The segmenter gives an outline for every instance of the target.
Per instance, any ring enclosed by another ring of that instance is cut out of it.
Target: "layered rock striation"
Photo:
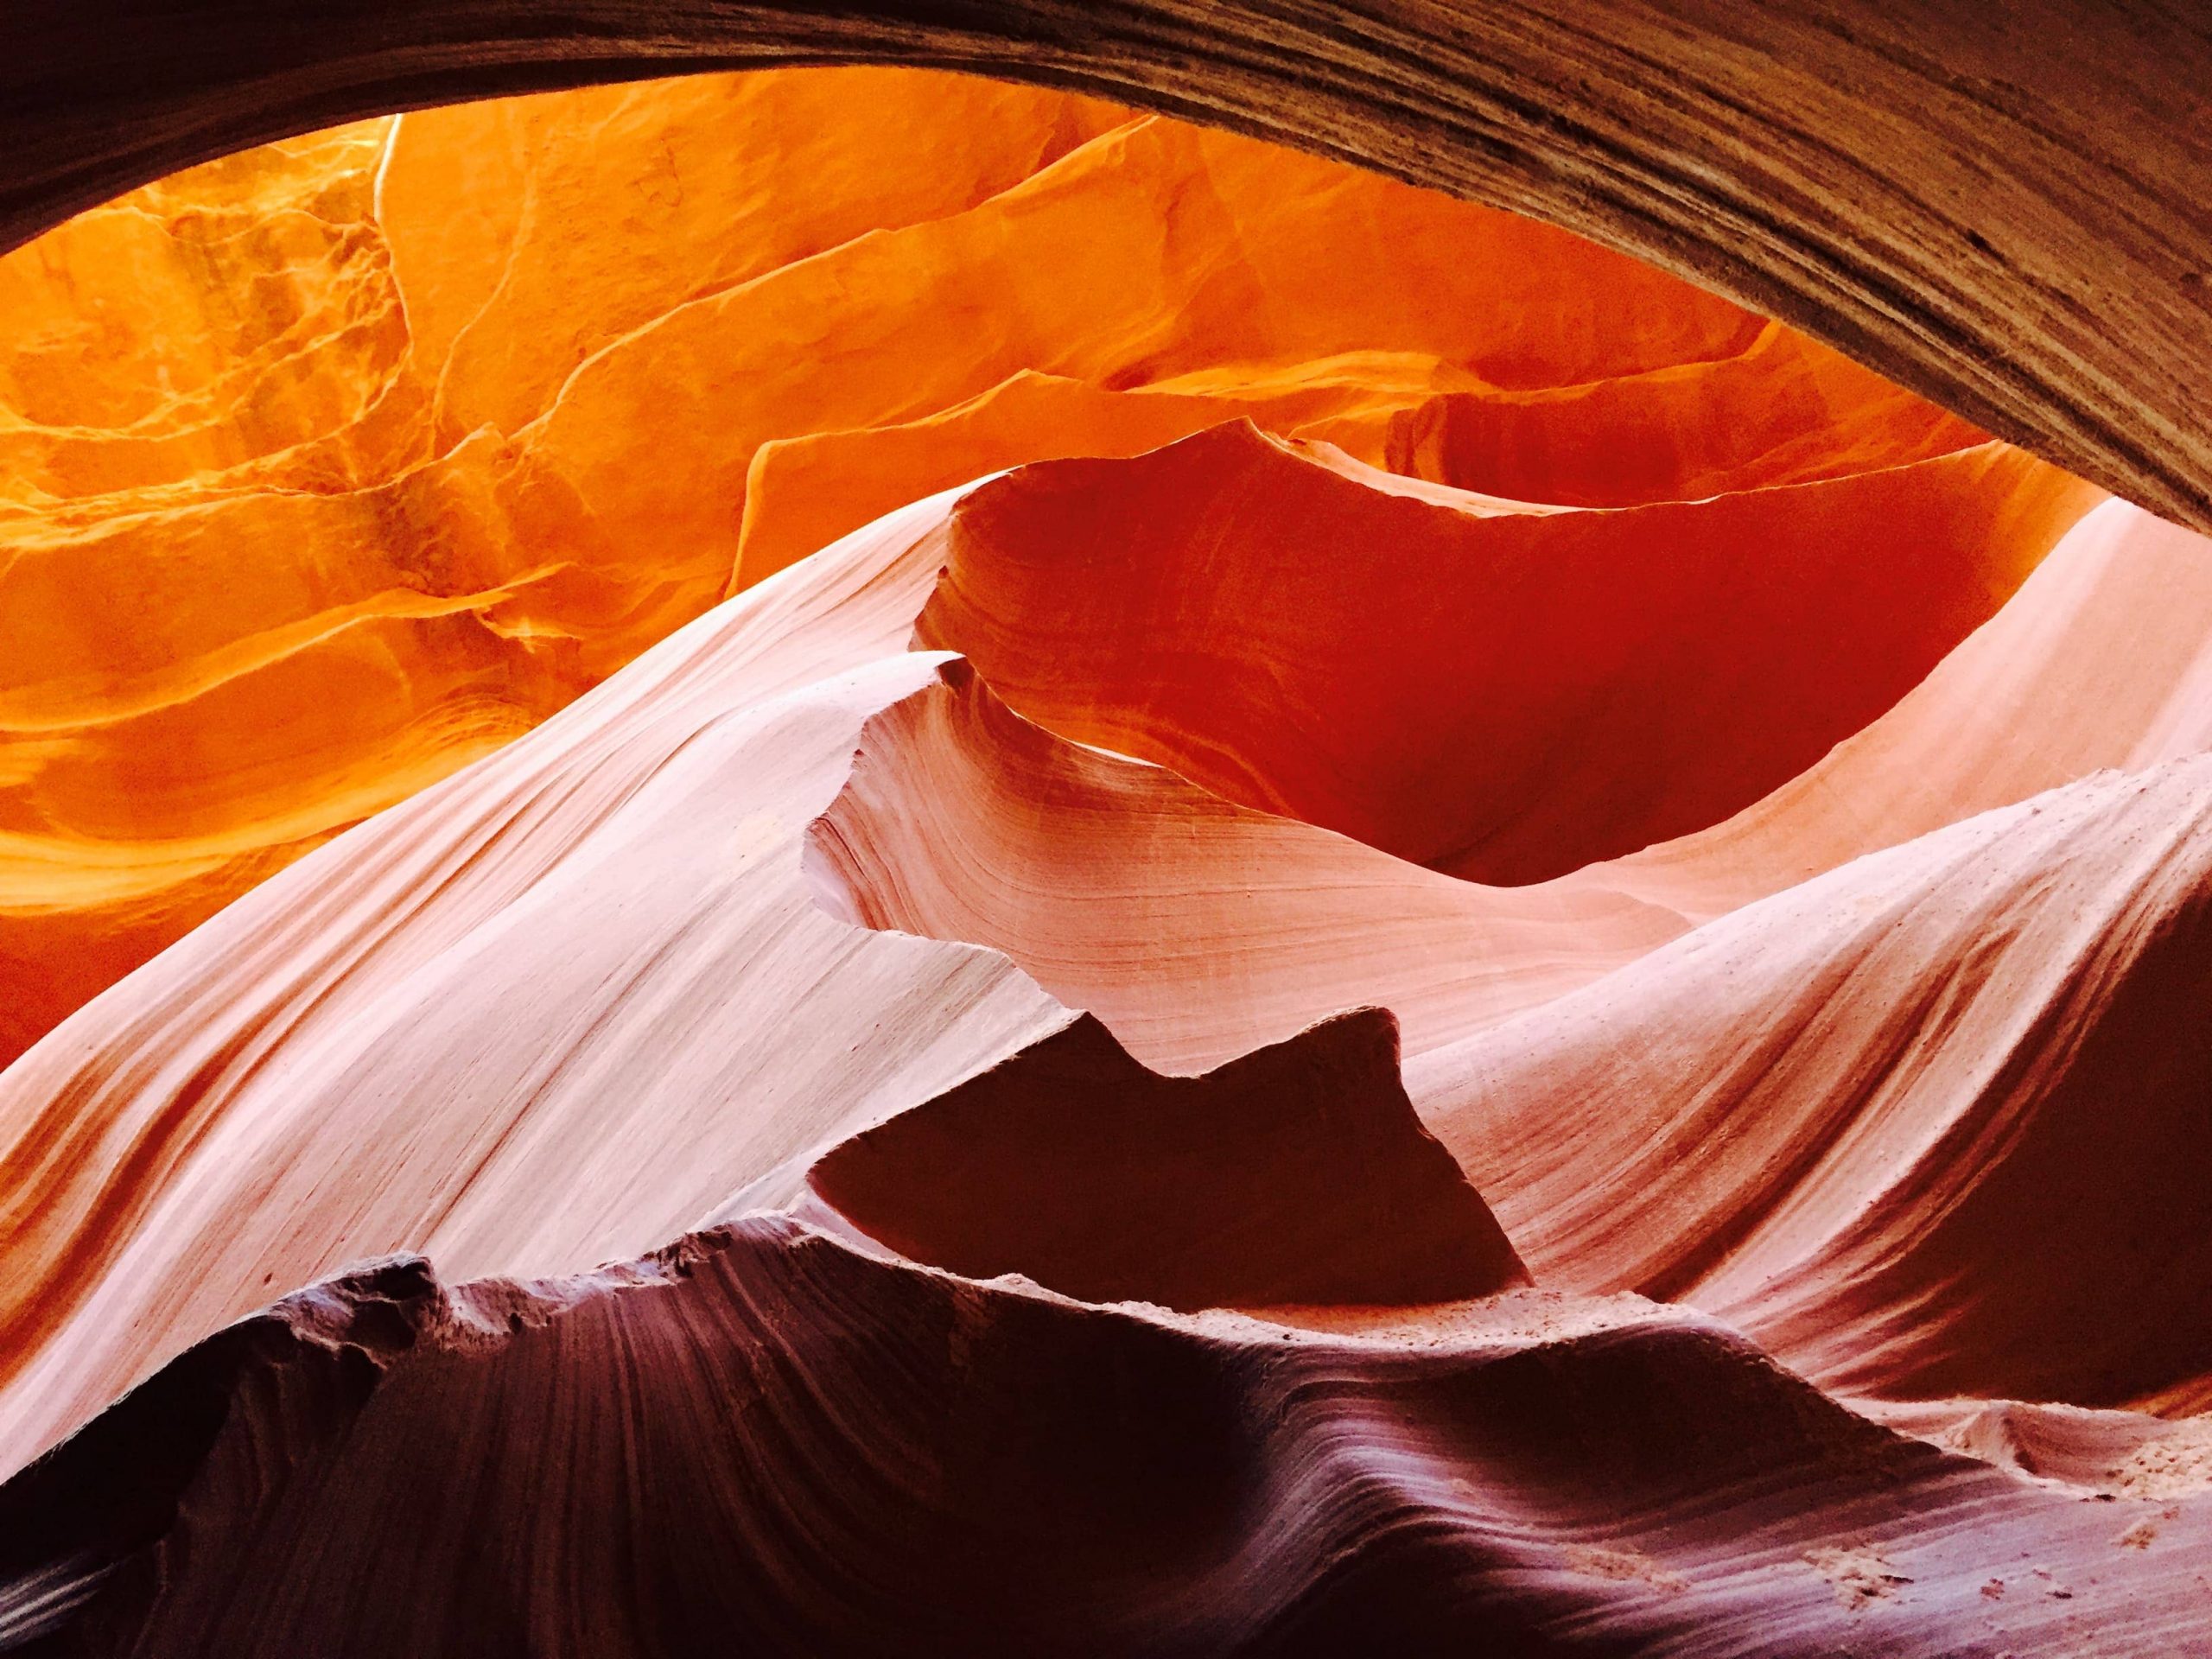
[[[712,79],[420,113],[331,131],[162,182],[0,261],[21,332],[1,361],[0,956],[21,1050],[0,1077],[0,1645],[35,1654],[1255,1653],[2170,1655],[2202,1643],[2212,1553],[2207,869],[2212,850],[2212,547],[1766,321],[1543,226],[1073,95],[871,70]]]
[[[1775,442],[1804,433],[1812,396],[1891,410],[1901,450],[1962,442],[1959,424],[1729,305],[1555,231],[1334,166],[1076,98],[947,77],[860,70],[710,79],[419,112],[229,158],[99,208],[0,261],[0,301],[14,322],[0,365],[0,1060],[245,890],[339,831],[512,740],[723,597],[907,501],[1043,455],[1134,454],[1237,416],[1383,453],[1390,420],[1452,397],[1523,398],[1553,387],[1755,373],[1777,352]],[[1456,483],[1465,461],[1440,453],[1406,465]]]
[[[842,61],[932,65],[1070,87],[1289,143],[1559,224],[1643,257],[1804,327],[1942,404],[2159,512],[2212,530],[2212,461],[2189,367],[2212,353],[2202,87],[2212,76],[2212,36],[2186,8],[2020,0],[1999,15],[1942,0],[1691,0],[1658,9],[1642,0],[1431,1],[1319,9],[1287,0],[1134,0],[1106,15],[1080,0],[981,0],[954,11],[885,0],[823,10],[762,0],[738,7],[583,0],[553,12],[512,0],[455,13],[433,0],[394,0],[369,16],[324,1],[235,0],[217,22],[67,0],[28,0],[7,18],[0,60],[23,66],[8,88],[0,192],[0,246],[165,172],[251,144],[394,109],[696,68]]]

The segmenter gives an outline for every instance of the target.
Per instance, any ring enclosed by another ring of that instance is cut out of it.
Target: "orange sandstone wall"
[[[1979,435],[1772,324],[1558,231],[1247,141],[1061,95],[919,72],[853,69],[712,77],[480,104],[359,124],[202,166],[82,216],[0,262],[0,1061],[240,893],[344,828],[524,732],[686,620],[895,504],[1040,456],[1130,454],[1236,416],[1429,480],[1573,505],[1608,505],[1816,478],[1947,453]]]

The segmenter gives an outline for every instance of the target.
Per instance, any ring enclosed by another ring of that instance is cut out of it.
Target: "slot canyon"
[[[48,88],[0,120],[0,1653],[66,1656],[905,1655],[2176,1656],[2212,1652],[2212,464],[2198,364],[2212,365],[2210,104],[2175,105],[2204,29],[2088,6],[2068,94],[1999,74],[2019,39],[1927,22],[1923,60],[1831,21],[1804,38],[1886,65],[1814,95],[1754,77],[1710,168],[1667,149],[1707,83],[1667,100],[1668,65],[1741,40],[1603,0],[1586,52],[1643,50],[1651,139],[1713,201],[1567,127],[1605,84],[1559,67],[1503,162],[1421,90],[1457,59],[1366,43],[1301,69],[1326,7],[1020,7],[673,8],[645,44],[546,10],[457,8],[437,52],[410,0],[359,51],[321,1],[246,41],[263,0],[206,10],[210,45],[35,1],[14,25]],[[1935,208],[1861,174],[1782,178],[1849,110]],[[2168,119],[2053,161],[2101,86]],[[2007,222],[1949,264],[1913,241],[1947,204]],[[1471,1],[1465,50],[1506,69],[1542,43]],[[1967,152],[1988,86],[2050,143]],[[1755,226],[1712,205],[1756,174],[1777,205]]]

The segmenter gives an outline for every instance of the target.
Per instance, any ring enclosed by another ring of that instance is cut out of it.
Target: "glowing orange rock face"
[[[1134,454],[1232,417],[1332,438],[1389,465],[1480,489],[1538,482],[1546,426],[1604,403],[1626,433],[1679,429],[1681,481],[1753,478],[1764,464],[1738,450],[1822,443],[1806,417],[1823,400],[1857,435],[1770,474],[1893,461],[1973,441],[1967,429],[1726,304],[1553,230],[1250,143],[1061,96],[928,74],[857,70],[717,77],[435,111],[340,130],[202,167],[84,217],[0,262],[0,516],[10,556],[0,578],[0,1059],[219,906],[340,830],[513,738],[707,606],[902,501],[1038,456]],[[1517,410],[1522,450],[1471,454],[1473,410]],[[1700,398],[1728,400],[1746,379],[1771,386],[1703,419]]]
[[[10,325],[0,358],[0,498],[12,536],[38,524],[22,512],[84,502],[80,524],[115,512],[90,499],[181,485],[191,499],[215,476],[327,437],[355,423],[386,390],[406,353],[409,330],[388,248],[376,222],[375,179],[393,124],[378,120],[213,162],[82,216],[0,262],[0,310]]]
[[[1770,322],[1730,357],[1552,387],[1445,391],[1408,408],[1346,416],[1310,431],[1386,469],[1529,501],[1598,508],[1698,499],[1728,493],[1836,479],[1932,457],[1982,442],[1975,429],[1789,330]]]
[[[1773,327],[1552,232],[1240,141],[983,81],[856,72],[702,80],[406,116],[206,168],[85,219],[0,267],[15,302],[0,596],[0,981],[19,1057],[0,1071],[0,1632],[171,1653],[792,1652],[1761,1652],[2192,1651],[2202,1587],[2170,1563],[2212,1546],[2212,1166],[2202,1117],[2212,1079],[2212,550]]]

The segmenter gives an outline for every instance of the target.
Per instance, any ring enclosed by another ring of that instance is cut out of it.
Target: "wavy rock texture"
[[[1367,855],[1343,838],[1217,800],[1170,772],[1065,741],[1011,713],[963,669],[944,671],[952,685],[896,704],[868,725],[849,781],[812,832],[811,858],[838,912],[878,927],[991,944],[1068,1001],[1099,1010],[1135,1051],[1160,1066],[1197,1069],[1294,1032],[1344,999],[1387,1004],[1401,1013],[1409,1055],[1420,1055],[1594,979],[1689,929],[1864,855],[2108,767],[2133,771],[2212,746],[2212,709],[2203,683],[2212,630],[2212,563],[2202,539],[2120,503],[2104,504],[2073,527],[2009,603],[1887,713],[1777,791],[1714,828],[1519,889],[1427,880],[1404,861]]]
[[[727,594],[905,502],[1039,455],[1129,454],[1237,416],[1387,451],[1394,419],[1456,397],[1509,408],[1622,384],[1639,418],[1803,446],[1827,403],[1890,459],[1967,442],[1966,429],[1807,342],[1564,233],[1328,164],[1077,99],[948,77],[859,70],[714,79],[410,114],[213,164],[93,212],[0,261],[0,304],[19,320],[0,364],[0,1060],[229,900],[328,837],[518,735]],[[1482,458],[1461,448],[1408,460],[1423,475],[1484,488]],[[1694,389],[1710,377],[1726,418],[1700,422]]]
[[[772,1652],[1339,1653],[1376,1643],[1399,1652],[1825,1652],[1869,1641],[1892,1653],[2153,1651],[2200,1628],[2202,1586],[2171,1567],[2205,1548],[2207,1518],[2195,1506],[2088,1505],[1885,1431],[1835,1407],[1711,1320],[1644,1303],[1521,1293],[1324,1331],[1217,1314],[1086,1307],[1006,1282],[982,1285],[872,1258],[786,1221],[764,1217],[690,1239],[634,1266],[556,1284],[442,1286],[418,1257],[394,1261],[302,1293],[201,1346],[0,1496],[0,1531],[18,1537],[29,1504],[67,1505],[52,1543],[81,1565],[57,1590],[76,1637],[103,1651],[150,1632],[164,1650],[263,1654],[556,1650],[678,1655],[738,1638]],[[195,1445],[172,1448],[158,1493],[131,1482],[148,1422],[196,1415]],[[2114,1545],[2131,1521],[2149,1528],[2144,1548]],[[465,1534],[489,1544],[466,1557],[442,1545]]]
[[[1261,832],[1392,865],[1357,842],[1211,798],[1167,772],[1056,740],[989,702],[975,676],[898,652],[957,535],[942,501],[903,512],[705,618],[534,735],[292,868],[74,1019],[4,1080],[137,1149],[77,1154],[86,1218],[25,1311],[69,1304],[5,1399],[22,1458],[177,1345],[253,1300],[253,1267],[300,1279],[411,1234],[450,1258],[523,1272],[620,1253],[622,1232],[791,1198],[846,1244],[760,1222],[626,1268],[556,1285],[442,1292],[420,1266],[385,1268],[294,1300],[194,1351],[5,1491],[13,1515],[64,1513],[60,1529],[10,1524],[12,1628],[103,1649],[148,1636],[158,1650],[476,1650],[486,1644],[677,1652],[709,1623],[798,1651],[844,1643],[925,1652],[988,1638],[1046,1649],[1339,1650],[1357,1630],[1423,1651],[1479,1633],[1520,1650],[1887,1651],[2161,1651],[2196,1628],[2201,1459],[2187,1433],[2126,1413],[2069,1418],[2011,1407],[1925,1408],[1903,1425],[1999,1463],[1945,1455],[1836,1408],[1705,1315],[1548,1291],[1395,1313],[1314,1307],[1254,1323],[1100,1310],[878,1257],[883,1247],[1055,1282],[1109,1249],[1128,1277],[1079,1288],[1206,1301],[1159,1277],[1156,1230],[1084,1225],[1049,1185],[1105,1154],[1133,1155],[1198,1262],[1221,1216],[1282,1217],[1259,1236],[1277,1249],[1329,1211],[1272,1212],[1302,1155],[1249,1120],[1168,1111],[1147,1137],[1079,1139],[1162,1086],[988,953],[853,929],[821,908],[828,834],[893,734],[982,723],[1033,759],[1087,759],[1094,795],[1183,805],[1188,835]],[[1433,1075],[1470,1066],[1453,1047],[1413,1070],[1415,1101],[1535,1248],[1550,1249],[1541,1173],[1446,1106]],[[1735,918],[1738,931],[1786,948],[1758,981],[1794,986],[1833,937],[1769,910],[1812,911],[1879,858]],[[628,1513],[615,1491],[663,1492],[618,1566],[585,1531],[544,1532],[556,1488],[583,1513]],[[990,1230],[980,1257],[913,1219],[917,1169],[985,1184],[950,1224]],[[2004,885],[1986,844],[2034,805],[1939,834],[1983,889]],[[1179,1152],[1231,1125],[1255,1211]],[[1024,1598],[945,1594],[979,1559],[1023,1563]],[[1713,952],[1707,931],[1585,992],[1610,995]],[[1890,906],[1858,927],[1930,908],[1970,961],[1983,934],[1889,882]],[[505,1541],[490,1580],[437,1543],[461,1529]],[[1022,1084],[1039,1042],[1089,1056],[1042,1094]],[[2049,1314],[2012,1251],[2010,1326]],[[2072,868],[2064,834],[2022,847],[2020,868]],[[1731,1005],[1692,976],[1681,1001],[1722,1028]],[[2017,949],[2030,971],[2090,982],[2028,938]],[[2136,864],[2186,893],[2169,836]],[[994,1403],[997,1364],[1050,1412]],[[1491,891],[1399,863],[1412,881],[1480,896]],[[2111,547],[2094,516],[2065,546]],[[2101,789],[2152,813],[2152,787]],[[2152,1339],[2189,1341],[2187,1307]],[[101,1236],[135,1203],[130,1237]],[[1930,867],[1916,842],[1886,858]]]
[[[987,944],[1008,955],[1062,1001],[1096,1011],[1147,1064],[1181,1072],[1209,1069],[1261,1044],[1281,1041],[1349,1002],[1388,1006],[1398,1015],[1408,1053],[1423,1053],[1637,957],[1685,930],[1680,915],[1593,883],[1551,888],[1487,889],[1411,865],[1326,830],[1229,803],[1166,770],[1065,741],[1011,713],[963,663],[942,668],[938,684],[892,705],[866,724],[846,784],[810,830],[806,860],[825,909],[870,927]]]
[[[931,679],[936,659],[899,650],[938,567],[927,503],[691,625],[551,723],[281,873],[72,1018],[0,1077],[9,1263],[0,1325],[8,1376],[2,1459],[18,1462],[189,1338],[359,1256],[419,1247],[469,1274],[570,1272],[652,1248],[753,1188],[770,1200],[792,1192],[819,1141],[918,1102],[1074,1018],[995,953],[857,931],[817,907],[799,864],[804,828],[836,795],[866,719]],[[787,1046],[795,1031],[811,1033],[805,1060]]]
[[[1579,994],[1429,1058],[1420,1083],[1431,1120],[1479,1182],[1512,1180],[1500,1212],[1545,1283],[1635,1287],[1722,1312],[1817,1380],[1852,1391],[1916,1397],[1965,1393],[2106,1404],[2202,1392],[2212,1261],[2204,1255],[2212,1194],[2201,1131],[2212,1065],[2192,1010],[2204,997],[2208,766],[2197,757],[2133,775],[2101,775],[1872,856],[1718,922]]]
[[[2205,1640],[2212,1497],[2207,916],[2212,879],[2212,549],[1771,324],[1541,226],[1070,95],[872,71],[717,79],[406,116],[215,165],[89,215],[0,264],[25,327],[0,366],[8,731],[0,806],[34,897],[8,947],[58,1019],[0,1080],[0,1649],[57,1654],[1312,1653],[2171,1655]]]
[[[1716,823],[1778,786],[1888,708],[1993,612],[2094,497],[2083,485],[2000,445],[1813,483],[1616,511],[1545,512],[1366,480],[1249,432],[1198,436],[1124,467],[1094,462],[1034,468],[975,493],[957,514],[949,577],[923,616],[918,638],[963,653],[1014,708],[1072,738],[1170,766],[1224,798],[1338,830],[1405,860],[1494,885],[1532,883]]]

